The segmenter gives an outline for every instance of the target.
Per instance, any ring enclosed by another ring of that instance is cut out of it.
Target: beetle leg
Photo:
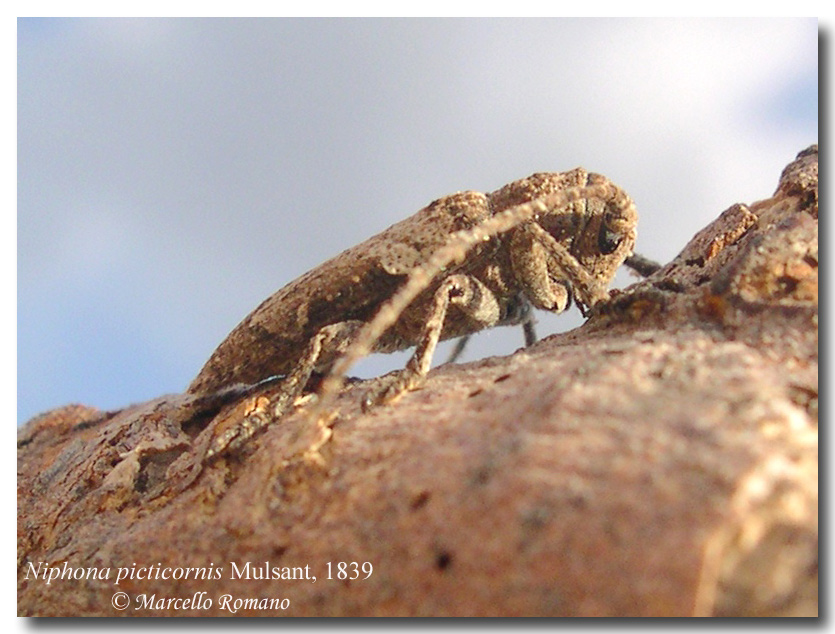
[[[285,377],[278,392],[270,398],[269,415],[248,416],[235,425],[223,430],[213,438],[206,455],[207,460],[222,453],[241,446],[273,420],[280,418],[301,395],[313,372],[324,364],[328,367],[345,350],[364,323],[359,321],[345,321],[325,326],[310,340],[303,354],[290,374]]]
[[[435,293],[431,307],[415,351],[404,369],[390,376],[388,382],[380,389],[367,396],[364,402],[364,407],[392,401],[404,392],[415,388],[422,383],[430,368],[433,355],[443,329],[449,306],[453,305],[465,313],[474,325],[474,330],[492,325],[498,322],[500,311],[498,303],[493,294],[484,284],[474,277],[460,274],[451,276],[445,279]]]

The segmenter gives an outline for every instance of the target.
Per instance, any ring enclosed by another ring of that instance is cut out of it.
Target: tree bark
[[[171,417],[190,406],[186,395],[169,396],[111,414],[76,404],[41,415],[20,428],[18,443],[18,611],[20,615],[520,616],[776,616],[817,614],[818,473],[817,146],[812,146],[785,169],[773,197],[750,205],[735,204],[695,236],[676,259],[596,309],[586,324],[508,356],[434,370],[423,388],[364,414],[358,405],[375,380],[348,385],[337,403],[332,436],[315,457],[305,452],[321,434],[297,409],[252,441],[248,449],[196,471],[190,457],[193,440],[210,420]],[[256,394],[222,410],[218,417],[235,417],[262,404]],[[235,603],[236,599],[288,599],[288,607]]]

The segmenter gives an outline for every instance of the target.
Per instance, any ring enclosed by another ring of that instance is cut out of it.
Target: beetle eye
[[[611,230],[605,223],[601,224],[598,236],[598,247],[601,254],[606,255],[611,254],[619,246],[623,239],[623,236]]]

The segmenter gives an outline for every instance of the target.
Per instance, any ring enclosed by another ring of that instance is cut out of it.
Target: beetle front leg
[[[608,294],[604,285],[587,270],[569,250],[538,224],[530,223],[520,229],[514,236],[511,244],[513,268],[519,282],[525,289],[526,295],[537,308],[559,313],[567,309],[573,296],[578,303],[589,307],[607,298]]]
[[[375,391],[364,399],[363,408],[391,401],[405,392],[416,388],[422,383],[429,371],[432,359],[446,320],[449,306],[453,305],[462,311],[473,325],[473,330],[494,325],[500,320],[500,310],[497,300],[491,291],[478,279],[467,275],[452,275],[444,280],[435,293],[429,314],[414,353],[403,370],[389,377],[388,382],[380,389]]]

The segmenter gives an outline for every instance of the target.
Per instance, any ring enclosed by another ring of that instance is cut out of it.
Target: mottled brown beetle
[[[606,178],[578,168],[565,173],[538,173],[488,194],[467,191],[440,198],[407,219],[331,259],[282,288],[253,311],[223,341],[188,388],[189,394],[207,395],[242,384],[249,385],[277,376],[282,382],[280,394],[272,400],[273,419],[281,415],[303,391],[314,373],[324,377],[313,412],[320,415],[339,389],[351,364],[371,352],[389,352],[417,346],[404,370],[390,376],[385,388],[367,398],[368,403],[387,401],[416,386],[426,377],[437,342],[497,325],[524,323],[529,344],[532,338],[530,307],[556,312],[565,311],[573,299],[582,312],[609,297],[607,289],[619,266],[632,254],[638,214],[630,197]],[[247,420],[215,436],[208,457],[241,444],[263,424]]]

